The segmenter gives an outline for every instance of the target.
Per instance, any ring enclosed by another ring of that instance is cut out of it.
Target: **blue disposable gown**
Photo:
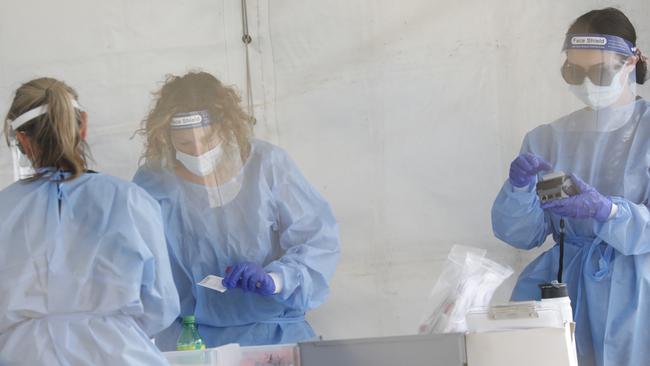
[[[566,219],[564,280],[568,285],[575,320],[577,324],[577,341],[580,365],[633,366],[650,364],[650,218],[648,204],[650,193],[650,105],[642,98],[628,106],[597,111],[586,109],[577,111],[553,123],[541,126],[528,133],[523,144],[522,151],[538,154],[550,162],[554,170],[576,174],[604,195],[611,196],[619,211],[608,222],[600,223],[592,219]],[[510,183],[506,181],[493,206],[492,213],[493,230],[498,238],[517,248],[530,249],[541,245],[550,233],[558,241],[559,217],[541,209],[533,184],[524,192],[516,192]],[[512,295],[513,300],[540,299],[538,284],[556,279],[559,263],[559,246],[555,245],[528,265],[520,276]]]
[[[159,201],[166,225],[165,230],[172,263],[172,269],[181,300],[181,316],[195,314],[200,334],[209,347],[232,343],[247,345],[290,343],[312,338],[316,335],[304,318],[305,312],[323,303],[329,291],[329,282],[339,257],[339,245],[338,226],[328,204],[305,179],[284,151],[266,142],[254,140],[250,154],[240,174],[241,190],[231,201],[219,207],[210,207],[206,187],[187,182],[167,169],[142,167],[133,179]],[[222,293],[195,285],[207,275],[225,276],[227,267],[245,261],[251,261],[262,265],[267,272],[274,272],[280,275],[285,285],[279,294],[266,297],[236,289]],[[163,350],[174,349],[182,324],[177,320],[170,328],[156,336],[156,344]]]
[[[177,316],[179,309],[178,295],[174,286],[165,242],[159,205],[143,190],[135,185],[103,174],[87,173],[72,181],[62,182],[63,173],[50,171],[48,176],[32,182],[16,182],[0,192],[0,324],[0,356],[7,365],[154,365],[166,364],[164,357],[148,338],[168,326]]]

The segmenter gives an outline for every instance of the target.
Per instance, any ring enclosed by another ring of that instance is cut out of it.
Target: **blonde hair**
[[[38,78],[24,84],[16,90],[14,98],[5,120],[4,130],[7,144],[11,145],[15,133],[9,122],[30,110],[48,104],[47,113],[32,119],[18,128],[16,132],[22,132],[29,137],[32,143],[32,163],[35,169],[49,167],[64,170],[71,174],[65,180],[72,180],[80,176],[87,170],[89,155],[89,148],[80,133],[81,119],[80,113],[72,104],[72,99],[77,100],[78,96],[76,91],[61,81],[51,78]],[[42,177],[45,173],[38,173],[28,180],[35,180]]]
[[[234,146],[238,148],[242,161],[246,161],[251,149],[250,142],[252,136],[251,119],[244,111],[240,105],[241,99],[233,87],[225,86],[214,76],[205,72],[190,72],[182,76],[168,75],[164,84],[161,89],[153,94],[156,98],[155,104],[146,118],[142,122],[142,126],[136,133],[146,138],[145,150],[141,158],[147,164],[158,166],[162,164],[169,164],[174,161],[175,150],[172,144],[170,124],[173,116],[179,113],[207,110],[213,122],[210,126],[212,130],[212,136],[217,135],[224,141],[224,148],[229,149]]]

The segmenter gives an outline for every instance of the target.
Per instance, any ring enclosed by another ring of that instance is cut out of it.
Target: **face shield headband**
[[[591,33],[586,33],[582,34],[567,34],[562,51],[566,51],[572,49],[589,49],[613,52],[626,56],[635,56],[637,53],[637,48],[630,42],[620,37],[611,35]]]

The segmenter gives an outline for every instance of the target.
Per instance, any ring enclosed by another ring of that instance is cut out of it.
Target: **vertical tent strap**
[[[249,31],[248,23],[247,4],[247,0],[241,0],[242,20],[243,33],[242,38],[245,48],[246,88],[246,95],[247,111],[251,119],[251,124],[255,126],[256,122],[254,107],[251,72],[250,64],[249,47],[252,41]]]

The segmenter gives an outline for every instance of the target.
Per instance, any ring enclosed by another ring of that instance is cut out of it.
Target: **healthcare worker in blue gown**
[[[647,61],[636,45],[636,31],[626,16],[617,9],[608,8],[589,12],[579,17],[568,30],[564,47],[566,58],[560,71],[569,88],[587,106],[553,122],[537,127],[526,135],[520,154],[511,164],[509,176],[493,205],[492,222],[496,236],[516,248],[531,249],[542,245],[550,234],[558,242],[560,218],[564,218],[566,225],[564,280],[567,284],[577,327],[577,345],[580,365],[619,366],[650,365],[650,213],[648,206],[650,191],[650,104],[636,95],[636,86],[647,79]],[[512,295],[512,300],[531,300],[540,298],[539,284],[555,280],[559,267],[559,246],[555,245],[528,265],[520,276]],[[542,204],[534,192],[538,176],[553,171],[562,171],[571,174],[580,191],[577,196]]]
[[[180,77],[170,77],[158,93],[155,105],[144,122],[142,132],[146,137],[144,163],[133,179],[161,204],[174,277],[181,298],[181,316],[195,315],[200,334],[209,347],[232,343],[251,345],[288,343],[311,339],[316,335],[305,319],[305,312],[324,303],[329,291],[329,282],[339,258],[339,241],[338,226],[328,203],[303,176],[284,150],[269,143],[252,138],[251,118],[240,108],[240,99],[232,88],[225,86],[213,76],[204,72],[193,72]],[[171,327],[156,336],[156,344],[163,350],[174,349],[181,327],[180,317]],[[224,277],[222,284],[228,289],[224,293],[196,285],[208,275]]]
[[[87,115],[78,104],[76,91],[60,81],[49,78],[39,78],[22,85],[17,91],[5,121],[5,133],[12,146],[15,142],[33,165],[34,174],[0,191],[0,300],[0,361],[7,365],[167,365],[164,357],[149,338],[167,327],[179,314],[179,299],[174,285],[165,242],[160,206],[147,193],[135,184],[87,170],[88,147],[84,141],[87,129]]]

